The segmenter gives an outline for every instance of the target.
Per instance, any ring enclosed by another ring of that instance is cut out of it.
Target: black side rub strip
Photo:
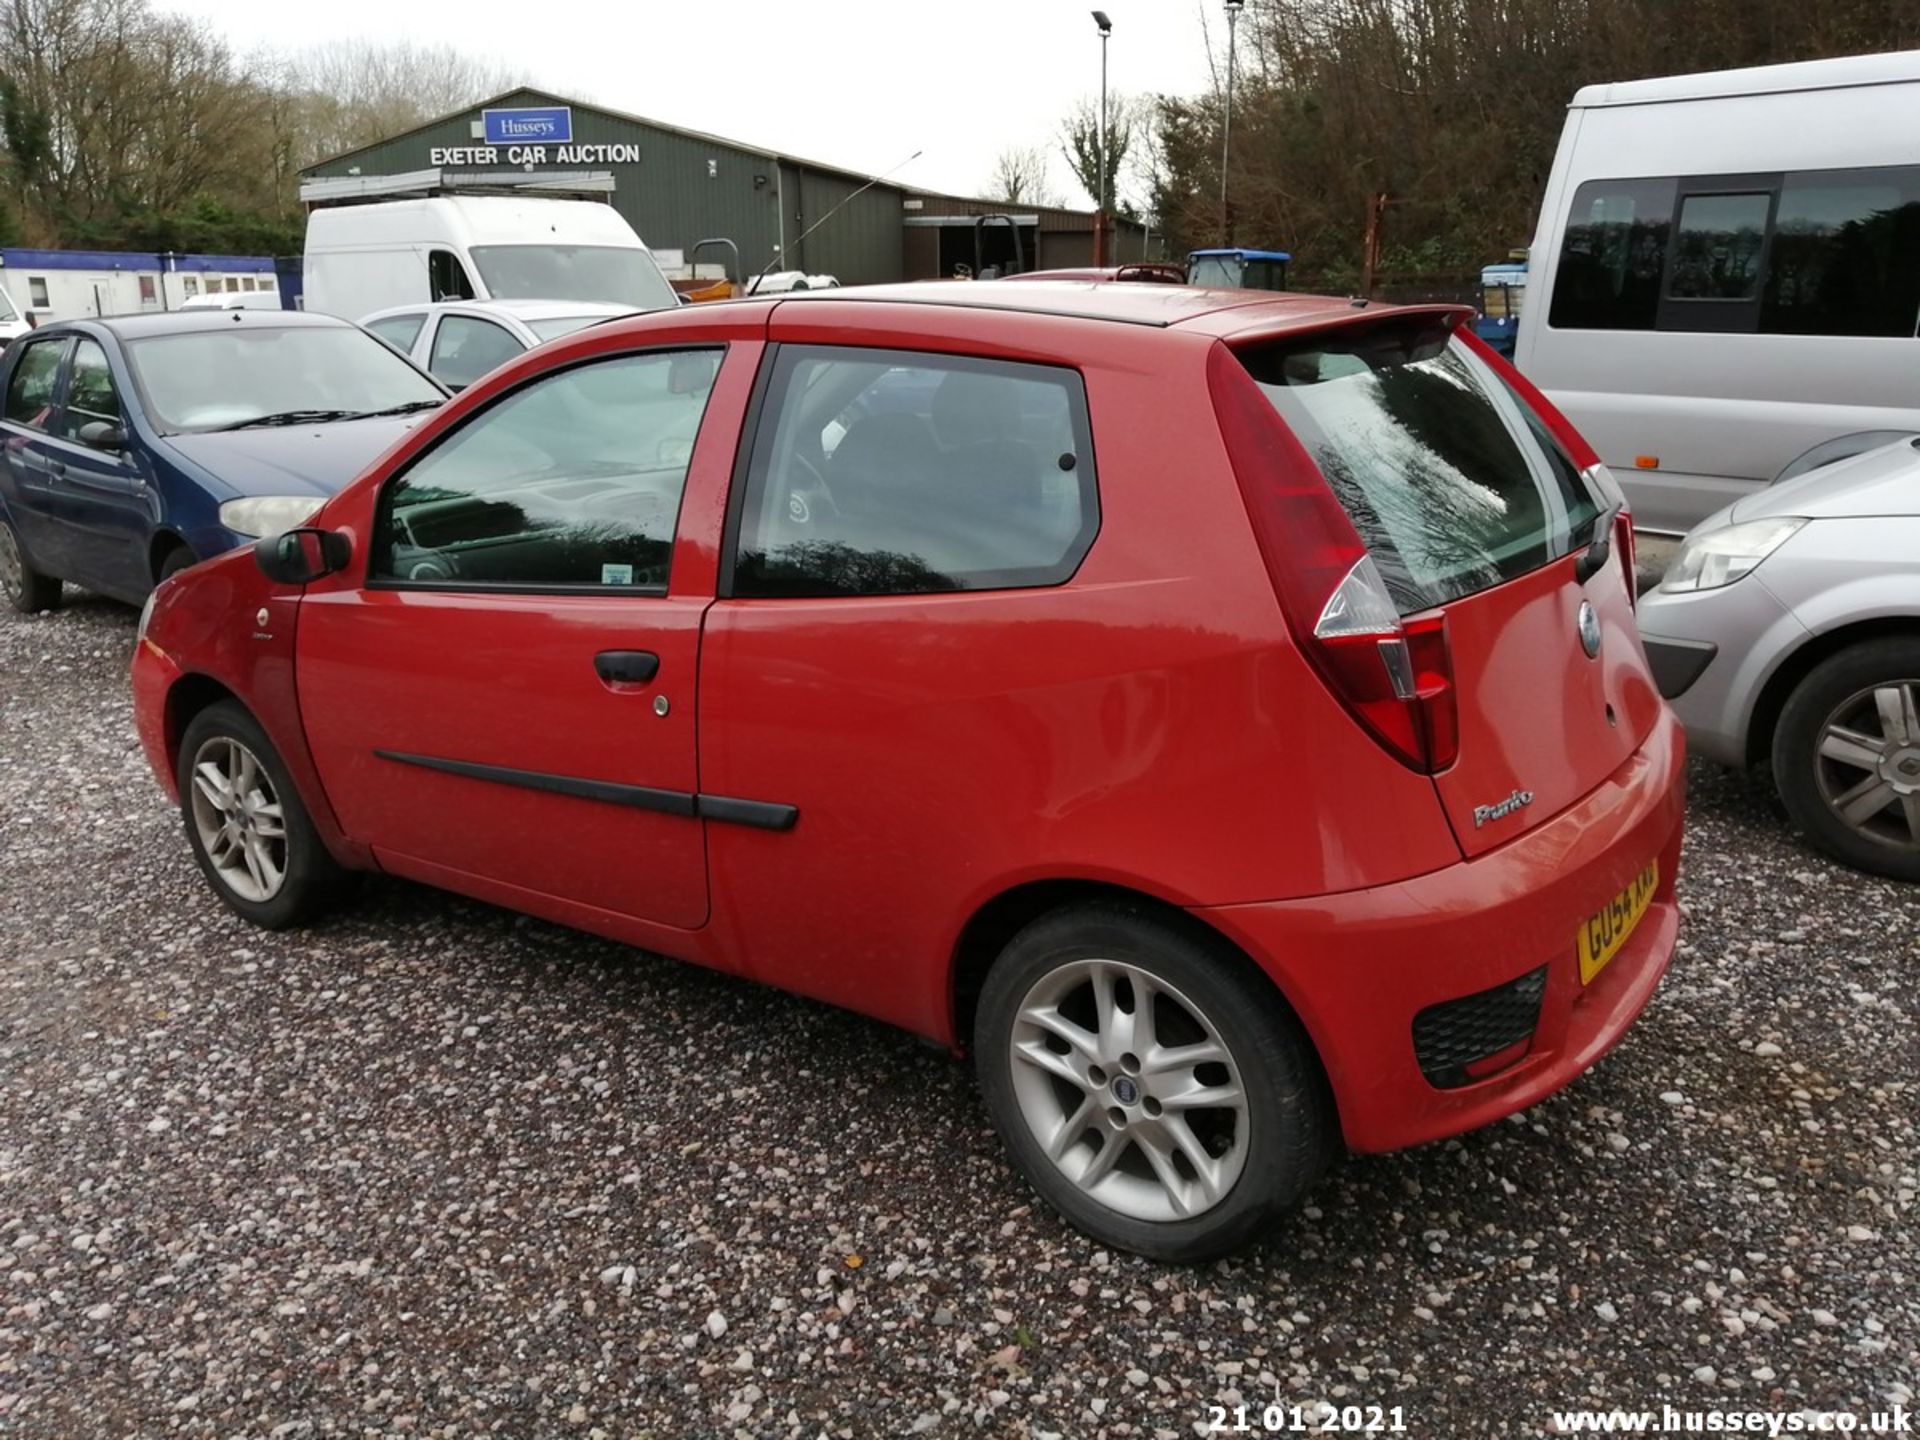
[[[798,820],[798,808],[791,805],[623,784],[472,762],[376,749],[373,753],[382,759],[464,777],[656,812],[779,831],[791,830]]]

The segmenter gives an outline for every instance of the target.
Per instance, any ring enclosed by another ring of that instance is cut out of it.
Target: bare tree
[[[301,165],[397,134],[507,89],[520,82],[508,66],[470,56],[450,46],[352,39],[336,41],[286,58],[279,83],[297,99],[297,163]]]
[[[1058,204],[1050,183],[1048,158],[1043,148],[1036,146],[1010,146],[1000,151],[985,198],[1012,204],[1023,203],[1044,206]]]
[[[1117,209],[1132,209],[1118,198],[1118,179],[1133,142],[1135,104],[1122,95],[1111,94],[1107,97],[1108,113],[1104,152],[1104,171],[1098,99],[1080,99],[1061,123],[1062,150],[1076,179],[1096,207],[1109,198]]]

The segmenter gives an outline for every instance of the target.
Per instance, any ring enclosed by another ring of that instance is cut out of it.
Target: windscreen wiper
[[[336,409],[303,409],[269,413],[215,427],[219,431],[228,431],[256,427],[279,426],[357,418],[360,412]]]
[[[411,401],[385,408],[357,413],[353,418],[371,418],[401,415],[428,409],[437,408],[445,403],[444,398],[434,398]]]
[[[1616,520],[1622,507],[1615,504],[1600,512],[1595,520],[1592,538],[1575,563],[1574,577],[1577,584],[1583,585],[1601,570],[1611,557],[1612,539]]]

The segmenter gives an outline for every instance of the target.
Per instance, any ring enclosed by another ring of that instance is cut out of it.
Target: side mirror
[[[305,526],[261,539],[253,546],[256,561],[263,574],[276,582],[293,585],[305,585],[343,569],[351,556],[351,544],[346,534]]]
[[[125,448],[128,435],[123,427],[109,422],[96,420],[87,422],[80,427],[77,437],[81,444],[104,451],[119,451]]]

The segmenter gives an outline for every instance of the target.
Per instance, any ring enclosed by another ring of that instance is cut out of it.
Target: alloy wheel
[[[8,525],[0,524],[0,588],[10,600],[17,602],[25,595],[25,565],[14,534]]]
[[[219,880],[241,899],[261,904],[274,898],[285,884],[287,867],[287,837],[283,810],[274,785],[257,756],[245,744],[229,735],[210,736],[195,754],[192,770],[191,814],[197,836]]]
[[[1154,1222],[1185,1220],[1206,1213],[1224,1200],[1245,1167],[1249,1131],[1246,1092],[1230,1051],[1212,1021],[1184,994],[1137,966],[1106,959],[1074,960],[1047,973],[1031,987],[1017,1011],[1010,1053],[1013,1087],[1022,1118],[1050,1164],[1090,1198],[1130,1218]]]
[[[1854,693],[1831,712],[1820,733],[1815,778],[1822,798],[1842,823],[1869,840],[1906,850],[1920,850],[1920,679],[1886,680]]]

